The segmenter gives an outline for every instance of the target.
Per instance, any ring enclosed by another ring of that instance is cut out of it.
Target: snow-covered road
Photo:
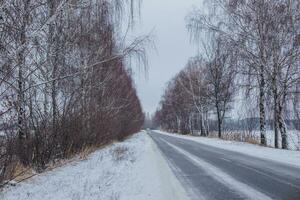
[[[94,153],[85,160],[81,161],[77,161],[55,170],[37,176],[13,187],[6,188],[0,195],[0,199],[7,200],[183,200],[187,198],[184,190],[155,145],[151,139],[144,131],[121,143],[116,143]]]
[[[300,152],[288,151],[284,151],[242,143],[229,142],[213,139],[173,135],[153,130],[150,134],[164,155],[169,161],[170,165],[182,184],[186,189],[190,199],[225,200],[223,199],[237,200],[241,199],[268,200],[272,199],[293,200],[300,199],[300,168],[299,164]]]

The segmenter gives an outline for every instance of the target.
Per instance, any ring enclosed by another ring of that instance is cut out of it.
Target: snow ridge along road
[[[163,154],[169,162],[176,175],[182,183],[191,199],[224,200],[228,199],[233,200],[245,199],[262,200],[267,200],[271,199],[280,200],[296,200],[300,199],[300,167],[273,161],[252,156],[215,147],[201,143],[152,131],[149,135],[152,137]]]
[[[57,169],[42,174],[17,185],[16,187],[9,187],[0,192],[0,200],[186,200],[187,196],[184,189],[172,171],[152,140],[145,132],[141,132],[122,142],[117,142],[93,153],[85,160],[79,160]]]

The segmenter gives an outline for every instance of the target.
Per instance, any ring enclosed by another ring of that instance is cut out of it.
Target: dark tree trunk
[[[216,105],[217,110],[217,114],[218,126],[218,137],[221,138],[222,136],[222,124],[221,113],[218,102]]]
[[[261,145],[265,146],[266,144],[266,137],[265,139],[266,132],[266,128],[265,109],[265,83],[264,70],[264,66],[261,66],[260,69],[260,76],[259,93],[259,103],[260,121],[260,140]]]
[[[274,77],[273,80],[272,84],[273,90],[274,106],[274,112],[273,110],[274,114],[274,146],[275,148],[279,148],[278,141],[278,124],[279,126],[278,119],[278,102],[279,104],[278,99],[279,101],[278,97],[278,93],[277,89],[276,80]]]
[[[283,107],[281,103],[279,103],[278,108],[278,116],[277,114],[278,119],[278,123],[279,129],[281,133],[282,143],[282,149],[288,149],[287,132],[285,124],[283,117]]]

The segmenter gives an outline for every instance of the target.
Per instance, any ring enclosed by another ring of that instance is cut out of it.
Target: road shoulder
[[[70,200],[78,199],[83,200],[109,200],[113,199],[124,200],[164,200],[168,199],[177,200],[183,200],[187,199],[183,188],[154,144],[152,140],[145,132],[141,132],[122,142],[117,142],[93,153],[85,160],[79,160],[56,169],[42,174],[18,184],[14,188],[13,186],[5,188],[0,194],[0,199],[7,200],[41,200],[55,200],[59,199]]]

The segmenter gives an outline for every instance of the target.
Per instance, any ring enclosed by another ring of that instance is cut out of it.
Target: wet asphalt
[[[255,200],[259,199],[267,199],[264,196],[270,199],[281,200],[300,200],[300,168],[291,165],[287,165],[266,159],[262,159],[250,156],[245,154],[222,149],[196,142],[189,140],[174,137],[158,133],[154,131],[149,131],[148,133],[156,144],[167,161],[174,173],[185,189],[190,199],[195,200],[207,199],[208,200],[230,200],[251,199]],[[225,177],[221,176],[216,177],[214,173],[210,173],[215,169]],[[258,197],[257,193],[263,195]],[[200,162],[195,162],[196,158]],[[257,192],[252,194],[251,191]]]

